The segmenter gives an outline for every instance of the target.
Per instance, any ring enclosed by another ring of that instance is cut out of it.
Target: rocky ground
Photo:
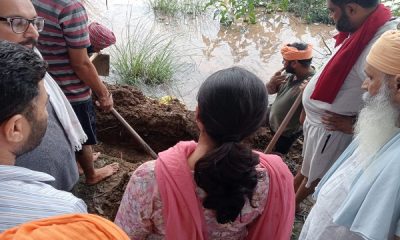
[[[120,168],[117,174],[94,186],[83,185],[83,178],[75,190],[76,194],[86,202],[90,212],[98,214],[113,220],[118,209],[124,190],[132,172],[142,163],[152,159],[148,154],[143,151],[139,144],[113,115],[98,112],[97,123],[99,143],[95,150],[102,153],[101,157],[94,163],[98,167],[113,162],[119,162]],[[172,100],[167,104],[163,104],[158,101],[146,97],[139,91],[133,87],[129,86],[110,85],[108,86],[114,97],[115,108],[149,145],[154,151],[158,152],[167,149],[179,141],[197,139],[198,131],[194,119],[194,112],[188,110],[177,100]],[[262,127],[255,134],[244,141],[248,145],[257,150],[264,150],[272,137],[271,133],[266,127]],[[301,153],[302,141],[298,140],[288,155],[283,158],[293,173],[301,161]],[[303,217],[296,217],[295,225],[292,239],[296,239],[304,221]],[[307,201],[305,208],[309,209],[312,203]]]

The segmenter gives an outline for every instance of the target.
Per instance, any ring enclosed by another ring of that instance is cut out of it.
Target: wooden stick
[[[300,93],[296,99],[292,106],[287,114],[276,132],[265,150],[264,153],[271,153],[277,142],[279,138],[282,134],[286,128],[289,122],[292,118],[297,109],[300,104],[302,100],[302,93]]]
[[[95,57],[96,59],[99,54],[98,52],[94,52],[90,57],[91,58],[89,58],[92,63],[95,59]]]
[[[159,158],[158,157],[158,156],[151,148],[140,136],[129,124],[113,107],[111,110],[111,111],[114,116],[122,123],[133,136],[143,147],[146,151],[148,153],[155,159]],[[92,61],[100,54],[96,53],[92,53],[94,54],[90,57],[91,62]]]
[[[140,143],[146,151],[148,153],[155,159],[159,158],[158,157],[158,156],[150,147],[140,136],[129,124],[114,108],[111,111],[114,116],[121,122],[134,137],[136,140],[140,142]]]

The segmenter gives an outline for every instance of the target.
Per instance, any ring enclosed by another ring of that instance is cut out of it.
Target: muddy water
[[[258,24],[251,25],[238,21],[230,27],[222,27],[217,20],[213,20],[212,12],[196,18],[184,16],[173,18],[162,16],[156,16],[148,5],[147,0],[110,0],[106,8],[106,0],[94,0],[89,8],[90,18],[106,25],[112,29],[119,40],[123,41],[126,37],[126,33],[129,26],[135,26],[139,23],[144,34],[152,28],[157,32],[169,34],[175,36],[174,45],[179,55],[179,59],[185,66],[183,72],[177,73],[172,83],[154,87],[141,86],[142,90],[148,95],[155,97],[160,97],[166,95],[174,95],[183,101],[192,110],[196,105],[195,97],[198,89],[204,79],[212,73],[218,70],[235,65],[244,67],[254,72],[265,82],[278,70],[282,67],[282,58],[279,51],[280,47],[285,43],[297,41],[303,41],[314,45],[314,63],[316,67],[320,66],[329,52],[323,43],[322,38],[326,39],[327,45],[332,49],[333,44],[332,37],[334,33],[334,27],[325,25],[303,25],[300,20],[288,14],[281,13],[277,14],[268,14],[262,11],[258,15]],[[119,79],[115,72],[104,80],[114,82]]]

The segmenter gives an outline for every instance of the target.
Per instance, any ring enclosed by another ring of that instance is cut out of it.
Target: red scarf
[[[159,158],[156,163],[155,172],[158,187],[163,205],[163,215],[165,224],[167,240],[185,240],[189,239],[198,240],[207,240],[207,228],[203,211],[202,205],[195,192],[196,186],[193,176],[186,160],[194,150],[198,144],[193,141],[189,142],[180,142],[173,147],[163,152],[159,153]],[[285,240],[289,239],[292,231],[295,207],[295,197],[293,185],[293,177],[288,168],[280,157],[256,152],[260,158],[260,165],[267,169],[269,180],[269,189],[267,202],[263,212],[248,228],[249,233],[245,240]]]
[[[334,101],[346,78],[362,52],[374,36],[380,27],[384,25],[392,17],[390,9],[381,4],[379,4],[377,8],[364,22],[361,27],[350,36],[346,42],[342,43],[350,34],[342,32],[335,37],[336,41],[336,46],[344,43],[341,47],[326,65],[318,79],[315,89],[311,96],[312,99],[330,103]]]

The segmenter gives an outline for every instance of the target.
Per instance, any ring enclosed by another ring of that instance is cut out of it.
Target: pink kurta
[[[202,189],[196,186],[193,177],[193,173],[187,165],[187,158],[193,151],[197,144],[193,142],[180,142],[174,147],[160,154],[159,167],[168,173],[160,173],[156,171],[156,161],[150,161],[143,164],[134,172],[127,187],[118,212],[115,221],[132,239],[245,239],[248,235],[249,225],[255,225],[262,214],[268,201],[269,183],[269,175],[267,169],[258,165],[257,170],[265,173],[265,177],[257,184],[253,197],[253,204],[256,208],[251,207],[247,200],[240,215],[234,222],[226,224],[219,224],[216,220],[214,211],[203,208],[201,204],[206,195]],[[293,205],[293,185],[289,188],[288,209]],[[168,164],[167,159],[171,157],[178,160],[177,164]],[[289,218],[286,224],[290,233],[293,218]],[[163,168],[161,162],[167,162]],[[158,184],[164,180],[166,184]],[[166,177],[171,179],[161,180]],[[170,195],[168,200],[165,195]],[[281,229],[286,227],[280,225]],[[175,181],[171,185],[170,181]],[[288,170],[282,176],[286,174]]]

